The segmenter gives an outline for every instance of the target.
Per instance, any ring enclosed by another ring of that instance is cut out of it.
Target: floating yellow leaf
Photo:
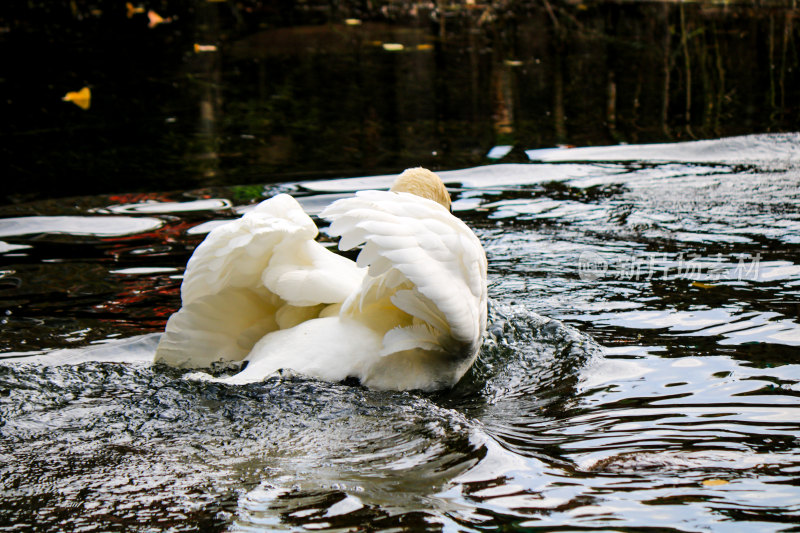
[[[126,4],[127,12],[127,16],[128,18],[132,18],[135,14],[140,13],[144,13],[144,7],[140,6],[134,6],[132,3],[128,2]]]
[[[692,286],[705,289],[710,289],[715,287],[716,286],[712,284],[708,284],[696,281],[691,283],[691,287]]]
[[[728,484],[729,482],[725,480],[721,479],[708,479],[701,482],[705,486],[719,486]]]
[[[89,109],[91,101],[91,92],[89,87],[84,87],[78,91],[68,92],[61,100],[71,102],[85,110]]]
[[[427,51],[432,50],[434,49],[434,45],[430,44],[418,44],[416,48],[420,51]]]
[[[206,45],[194,43],[194,49],[195,53],[208,52],[213,52],[217,51],[217,46],[215,45]]]
[[[404,45],[400,43],[383,43],[383,45],[382,46],[384,50],[389,51],[401,51],[404,49]]]
[[[351,18],[349,18],[345,20],[345,24],[349,26],[354,26],[361,25],[362,21],[359,19]]]
[[[508,66],[515,67],[522,66],[523,62],[519,60],[510,59],[506,59],[505,61],[504,59],[504,64]]]
[[[148,28],[154,28],[160,24],[172,22],[170,18],[162,18],[159,14],[152,10],[148,10],[147,14],[149,21]]]

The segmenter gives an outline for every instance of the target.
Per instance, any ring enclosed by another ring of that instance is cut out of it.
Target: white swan
[[[329,205],[319,216],[332,222],[328,233],[340,237],[339,248],[345,251],[363,245],[355,262],[334,253],[314,240],[319,230],[294,198],[284,194],[268,199],[241,218],[214,229],[196,249],[188,263],[181,289],[182,308],[170,317],[155,356],[155,361],[181,367],[203,368],[217,361],[248,361],[243,371],[220,381],[243,383],[259,381],[282,368],[323,380],[337,381],[352,377],[371,388],[400,390],[415,389],[432,390],[455,385],[476,359],[487,318],[486,255],[476,235],[449,211],[450,198],[439,176],[423,168],[408,169],[397,178],[390,191],[363,191]]]

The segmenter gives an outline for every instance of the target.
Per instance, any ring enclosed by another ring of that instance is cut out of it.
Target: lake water
[[[526,2],[452,5],[403,2],[178,2],[142,4],[100,0],[65,2],[30,0],[0,7],[0,104],[2,108],[0,234],[0,531],[258,531],[265,530],[394,531],[798,531],[800,520],[800,136],[799,14],[793,3]],[[290,192],[314,215],[329,203],[360,189],[386,187],[399,170],[421,164],[439,171],[455,199],[454,212],[477,232],[489,258],[490,326],[477,364],[454,389],[435,394],[376,392],[352,384],[326,383],[283,375],[240,388],[185,380],[182,372],[149,363],[167,318],[179,305],[179,288],[186,261],[207,232],[276,192]]]
[[[6,2],[0,10],[0,104],[4,123],[0,131],[0,161],[4,161],[0,204],[93,194],[162,191],[394,173],[417,164],[438,170],[471,168],[503,157],[506,162],[526,162],[523,150],[567,144],[577,146],[680,141],[758,133],[796,131],[800,118],[800,12],[791,0],[763,0],[758,8],[748,3],[570,2],[526,1],[433,8],[433,3],[339,0],[204,2],[173,1],[157,6],[109,0]],[[92,93],[86,110],[62,98],[85,87]],[[510,153],[490,152],[494,146],[513,146]]]
[[[474,531],[503,528],[533,530],[786,531],[800,523],[800,387],[798,297],[800,290],[800,134],[750,136],[684,144],[528,151],[532,163],[491,165],[441,173],[453,192],[455,213],[475,229],[489,254],[490,326],[478,363],[454,390],[433,394],[383,392],[286,376],[243,387],[183,380],[181,371],[149,364],[164,320],[178,305],[179,278],[189,254],[210,228],[247,210],[257,198],[283,191],[294,193],[310,213],[357,189],[387,186],[392,176],[286,183],[258,188],[231,187],[166,194],[87,197],[6,207],[1,220],[3,329],[0,338],[0,478],[3,482],[0,521],[8,529],[121,530],[137,526],[147,530],[369,529]]]

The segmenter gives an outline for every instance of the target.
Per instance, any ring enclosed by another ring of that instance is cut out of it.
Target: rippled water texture
[[[386,186],[391,177],[289,183],[272,188],[216,188],[170,194],[77,198],[70,202],[27,204],[2,208],[0,297],[4,311],[0,358],[0,523],[5,527],[110,531],[140,526],[146,530],[375,529],[410,530],[540,530],[779,531],[800,524],[800,401],[798,294],[800,287],[800,135],[770,135],[671,145],[528,151],[529,164],[487,166],[442,173],[455,198],[454,210],[479,234],[490,262],[491,325],[478,363],[455,389],[432,395],[370,391],[357,386],[279,376],[242,388],[183,380],[182,372],[149,364],[164,320],[178,305],[180,274],[191,251],[213,225],[237,216],[257,200],[280,190],[294,193],[311,213],[355,189]]]

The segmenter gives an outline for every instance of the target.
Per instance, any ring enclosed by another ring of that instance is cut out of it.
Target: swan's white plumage
[[[484,252],[477,238],[465,224],[434,202],[406,193],[388,193],[381,191],[362,191],[353,198],[338,201],[323,212],[322,216],[332,221],[329,233],[341,237],[339,248],[347,250],[363,243],[364,247],[356,260],[359,266],[369,265],[369,277],[378,278],[394,270],[414,286],[412,296],[392,302],[404,311],[434,327],[444,327],[443,332],[459,343],[477,343],[484,327],[486,318],[486,261]],[[430,306],[417,296],[425,297],[443,315],[436,325],[426,311]],[[398,285],[398,275],[386,285],[387,291],[379,291],[372,296],[376,299],[384,297],[389,290]],[[375,282],[369,278],[363,283],[370,284]]]
[[[355,263],[334,253],[315,241],[317,228],[294,199],[284,194],[265,201],[240,219],[214,229],[189,259],[182,289],[183,307],[170,318],[155,359],[175,366],[206,367],[219,360],[249,360],[245,370],[225,380],[235,383],[258,381],[281,368],[332,381],[354,376],[367,386],[388,389],[433,389],[454,384],[475,360],[486,321],[486,258],[479,240],[466,225],[434,201],[405,192],[365,191],[332,204],[320,214],[332,223],[327,233],[340,238],[339,246],[343,251],[362,246]]]
[[[170,318],[156,354],[156,361],[183,367],[206,367],[216,361],[238,361],[247,356],[256,342],[267,333],[290,326],[316,316],[325,309],[316,308],[322,304],[339,304],[360,285],[364,272],[347,259],[331,252],[314,240],[318,232],[313,222],[294,199],[287,195],[279,195],[262,203],[241,218],[214,229],[194,252],[188,263],[181,289],[182,308]]]

